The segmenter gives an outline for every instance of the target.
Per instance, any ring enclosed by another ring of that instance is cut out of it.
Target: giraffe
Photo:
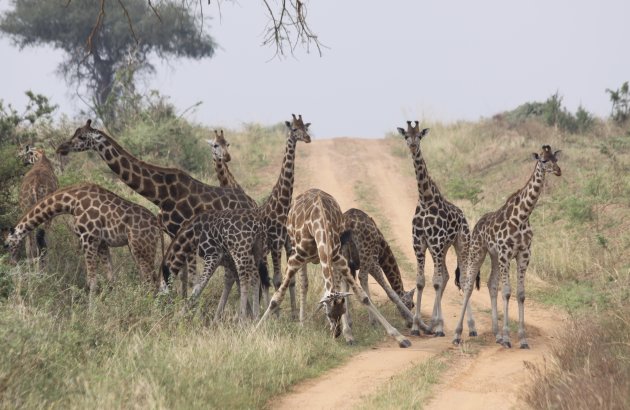
[[[252,289],[252,307],[254,320],[259,316],[259,277],[267,277],[267,269],[264,260],[266,253],[266,239],[265,228],[257,209],[237,209],[199,213],[180,230],[171,243],[163,259],[162,268],[164,282],[168,285],[171,274],[178,275],[183,265],[196,254],[204,260],[204,270],[194,285],[192,294],[189,300],[188,309],[194,305],[218,266],[228,266],[238,274],[240,286],[240,319],[246,318],[249,290]]]
[[[407,121],[407,130],[398,127],[399,133],[404,137],[413,159],[419,197],[412,223],[413,246],[417,261],[417,276],[416,280],[417,294],[412,330],[412,335],[419,335],[422,328],[427,334],[433,332],[435,336],[445,336],[443,327],[444,323],[441,302],[442,296],[449,278],[445,260],[448,249],[453,245],[457,254],[457,271],[463,263],[463,258],[466,252],[469,233],[469,226],[462,211],[443,197],[434,181],[430,177],[420,147],[420,140],[430,132],[428,128],[420,130],[418,120],[413,127],[411,121]],[[433,286],[436,293],[431,322],[429,326],[423,323],[421,316],[421,300],[425,282],[424,268],[427,247],[434,262]],[[468,324],[471,337],[477,335],[472,318],[472,309],[468,309],[469,319]]]
[[[88,119],[85,126],[78,128],[69,140],[59,145],[56,152],[61,155],[67,155],[71,152],[80,152],[90,150],[96,151],[114,173],[118,175],[126,185],[159,207],[162,226],[172,239],[183,225],[198,213],[209,210],[252,208],[251,200],[241,189],[209,186],[192,177],[182,170],[151,165],[138,159],[124,149],[111,137],[101,130],[91,127],[91,120]],[[194,258],[187,272],[195,274]],[[187,292],[187,284],[181,287],[185,296]],[[186,274],[183,283],[187,283]]]
[[[488,253],[491,259],[491,271],[488,282],[492,308],[492,327],[496,342],[511,349],[508,322],[508,305],[511,294],[509,275],[510,261],[515,258],[517,266],[517,296],[519,316],[518,335],[521,349],[530,349],[527,341],[524,322],[525,276],[531,254],[530,250],[533,234],[529,221],[530,216],[542,191],[546,174],[550,173],[561,177],[561,170],[557,163],[559,151],[552,152],[550,145],[543,145],[541,154],[533,153],[532,157],[537,161],[533,172],[525,186],[511,195],[503,206],[496,211],[485,214],[479,219],[472,232],[467,261],[465,265],[463,310],[468,305],[474,276],[470,274],[478,271]],[[497,299],[499,280],[502,285],[502,294],[504,306],[502,335],[499,333]],[[455,332],[454,344],[460,344],[463,318],[460,317]]]
[[[359,254],[358,258],[359,264],[359,281],[366,294],[370,296],[368,285],[368,274],[372,275],[379,285],[383,288],[390,299],[397,307],[400,313],[411,327],[413,320],[413,316],[410,310],[414,306],[413,299],[415,288],[405,292],[400,271],[394,255],[388,243],[372,218],[360,209],[352,208],[343,213],[343,230],[352,232],[351,239]],[[351,261],[356,263],[356,257],[351,254],[351,247],[342,244],[342,254],[349,263],[352,272],[353,268]],[[375,324],[375,319],[370,314],[370,322]]]
[[[271,253],[274,272],[273,279],[274,287],[278,289],[282,280],[281,267],[281,253],[283,246],[288,259],[291,252],[291,246],[286,227],[287,216],[290,208],[293,193],[295,161],[295,152],[298,140],[309,144],[311,140],[308,130],[310,123],[304,123],[301,115],[292,114],[292,122],[284,121],[287,128],[287,136],[285,152],[277,181],[270,194],[260,206],[261,216],[266,226],[267,232],[267,248]],[[228,151],[229,143],[225,140],[222,130],[220,134],[215,131],[215,139],[211,143],[217,176],[222,186],[239,186],[230,172],[226,163],[231,158]],[[291,280],[289,290],[292,315],[296,316],[295,289],[295,280]],[[217,164],[222,161],[222,166]]]
[[[353,278],[346,260],[340,253],[341,231],[343,220],[341,210],[336,200],[330,195],[318,189],[311,189],[295,197],[295,201],[288,214],[287,229],[292,242],[293,251],[287,262],[287,270],[280,287],[273,295],[269,306],[257,326],[261,325],[271,313],[277,310],[294,275],[307,263],[321,263],[325,287],[325,293],[319,304],[324,307],[334,338],[343,333],[347,343],[355,343],[347,319],[342,318],[345,311],[344,297],[349,293],[341,291],[350,286],[357,297],[383,326],[389,335],[395,338],[401,347],[410,347],[410,342],[397,331],[382,315],[372,303],[367,295]],[[307,290],[307,282],[303,282],[301,302],[304,303]],[[343,323],[343,329],[340,328],[340,319]],[[304,318],[301,309],[301,320]]]
[[[95,184],[80,184],[57,190],[43,198],[38,202],[22,217],[11,231],[5,242],[5,247],[14,250],[29,232],[58,215],[65,214],[73,214],[75,234],[79,237],[84,254],[90,295],[97,289],[97,276],[98,263],[107,262],[107,278],[111,281],[114,275],[109,251],[110,247],[128,246],[144,280],[153,283],[157,290],[158,280],[157,271],[154,267],[156,246],[161,236],[161,231],[156,217],[146,208],[128,201],[109,191]]]
[[[27,145],[21,149],[18,156],[22,161],[25,166],[32,165],[32,167],[23,177],[20,185],[19,194],[19,203],[21,211],[24,213],[45,196],[54,191],[58,188],[58,183],[53,166],[49,159],[47,158],[43,149]],[[46,247],[45,231],[43,228],[38,230],[34,236],[32,231],[27,235],[25,243],[27,258],[33,260],[38,257],[43,257]],[[50,224],[46,224],[47,229]]]

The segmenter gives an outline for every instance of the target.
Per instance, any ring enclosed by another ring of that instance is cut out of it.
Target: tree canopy
[[[212,38],[200,28],[198,18],[179,2],[163,1],[155,5],[145,0],[102,0],[98,3],[91,0],[15,0],[13,9],[7,11],[0,18],[0,31],[11,37],[15,45],[21,47],[48,45],[64,51],[66,56],[57,68],[67,81],[91,96],[95,107],[104,107],[109,99],[116,97],[115,81],[117,73],[123,69],[131,67],[132,77],[142,72],[150,72],[155,69],[148,59],[153,55],[161,59],[184,57],[198,59],[212,56],[215,48]],[[107,113],[100,113],[107,118]]]

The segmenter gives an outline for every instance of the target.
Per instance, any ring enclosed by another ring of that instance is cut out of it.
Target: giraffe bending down
[[[281,253],[283,246],[288,259],[291,252],[291,246],[286,227],[287,219],[292,200],[294,181],[295,159],[295,152],[298,140],[309,144],[311,140],[308,130],[310,123],[304,123],[301,115],[292,114],[292,122],[286,121],[287,137],[285,153],[277,181],[270,194],[260,207],[261,217],[266,226],[267,238],[267,248],[271,253],[274,272],[273,278],[274,288],[278,289],[282,280],[281,267]],[[221,132],[216,134],[216,139],[212,141],[213,157],[219,180],[222,185],[239,186],[230,172],[227,166],[230,156],[227,149],[229,145]],[[297,310],[295,300],[295,279],[290,282],[289,289],[292,315],[295,316]],[[303,274],[307,273],[305,266]],[[217,164],[221,162],[221,167]]]
[[[91,127],[91,120],[87,120],[86,125],[77,129],[70,140],[61,144],[57,149],[57,153],[64,155],[74,152],[92,150],[96,151],[114,173],[118,175],[125,184],[159,207],[162,225],[170,237],[174,237],[182,225],[196,214],[211,210],[252,208],[251,199],[240,189],[215,187],[204,184],[183,171],[175,168],[168,168],[151,165],[136,158],[124,149],[112,138],[102,131]],[[195,274],[194,258],[188,268],[188,273]],[[185,296],[187,288],[187,284],[182,287]],[[187,282],[185,277],[183,283]]]
[[[287,229],[292,242],[293,251],[288,260],[286,273],[281,285],[272,297],[269,307],[259,322],[258,326],[273,312],[278,309],[291,280],[297,272],[307,263],[321,263],[326,292],[320,302],[325,309],[334,337],[338,337],[342,332],[348,344],[354,342],[347,319],[343,318],[345,311],[345,297],[349,293],[341,291],[351,286],[356,297],[386,329],[387,333],[398,341],[400,347],[410,347],[410,342],[399,333],[382,315],[372,303],[368,296],[353,278],[346,260],[341,254],[341,231],[343,219],[339,205],[333,197],[319,189],[311,189],[297,196],[293,205],[288,214]],[[307,282],[303,281],[301,303],[306,302]],[[343,329],[340,328],[340,321],[343,321]],[[300,319],[304,319],[302,308]]]
[[[22,213],[26,213],[30,209],[40,200],[58,188],[58,182],[52,164],[45,154],[44,150],[27,145],[19,152],[18,156],[22,161],[25,166],[32,165],[32,167],[23,177],[20,185],[19,194],[19,202]],[[40,228],[34,236],[32,231],[27,234],[25,242],[27,258],[33,260],[38,257],[43,257],[46,247],[45,229]],[[12,259],[15,261],[17,250],[12,253]],[[47,223],[45,228],[49,228],[49,223]]]
[[[157,218],[146,208],[128,201],[97,185],[91,184],[82,184],[61,189],[43,198],[21,218],[6,240],[5,247],[15,249],[27,233],[58,215],[65,214],[73,214],[75,233],[79,238],[84,253],[90,294],[97,289],[97,271],[99,263],[107,263],[107,278],[111,281],[114,275],[109,251],[110,247],[128,246],[144,280],[158,287],[159,277],[155,268],[155,257],[156,247],[162,235]]]
[[[366,294],[370,296],[368,285],[368,274],[372,275],[379,285],[383,288],[390,299],[397,307],[402,316],[411,327],[413,320],[413,316],[410,310],[414,306],[413,299],[415,288],[405,292],[400,272],[394,255],[388,243],[372,218],[367,214],[359,209],[351,208],[343,214],[344,230],[352,232],[351,241],[358,251],[359,271],[359,281]],[[351,247],[342,244],[342,255],[350,262],[356,259],[351,253]],[[375,319],[370,315],[370,322],[375,324]]]
[[[259,315],[259,276],[264,278],[268,275],[265,260],[266,250],[266,241],[265,228],[257,209],[240,209],[201,213],[197,215],[180,230],[171,243],[164,257],[162,268],[164,282],[168,285],[171,274],[178,275],[184,265],[196,255],[204,259],[204,269],[194,285],[192,294],[189,300],[189,308],[194,305],[218,266],[230,267],[238,274],[240,287],[240,318],[245,319],[247,312],[248,297],[251,288],[253,317],[257,319]]]
[[[412,223],[413,246],[417,261],[417,298],[411,334],[419,335],[421,329],[428,333],[433,333],[437,336],[445,336],[441,299],[449,278],[445,260],[448,249],[453,245],[457,254],[457,271],[462,266],[468,243],[469,234],[469,227],[462,211],[443,197],[434,181],[429,177],[426,165],[420,147],[420,140],[430,132],[428,128],[420,130],[418,120],[413,127],[411,121],[407,121],[407,130],[398,127],[399,133],[404,137],[413,159],[416,176],[419,197]],[[427,247],[434,262],[433,286],[436,293],[431,322],[428,327],[421,319],[421,302],[425,281],[424,268]],[[471,337],[477,335],[472,316],[472,309],[468,308],[469,319],[468,323]]]
[[[515,258],[517,265],[517,296],[519,316],[518,336],[522,350],[529,348],[526,336],[524,321],[525,277],[531,254],[530,250],[533,233],[529,222],[529,218],[543,189],[545,176],[548,172],[561,177],[561,170],[557,163],[557,155],[559,151],[552,152],[550,145],[543,145],[541,154],[534,153],[533,157],[537,162],[531,177],[523,188],[511,195],[504,205],[496,211],[485,214],[479,219],[472,232],[468,256],[465,266],[465,273],[463,285],[464,293],[463,310],[467,306],[472,290],[472,283],[475,274],[484,262],[487,253],[491,257],[491,271],[488,284],[492,308],[492,326],[496,341],[506,347],[511,348],[508,323],[508,305],[511,294],[509,275],[510,261]],[[502,292],[504,307],[502,336],[499,332],[497,301],[499,282],[502,286]],[[463,318],[460,316],[455,332],[454,344],[460,344]]]

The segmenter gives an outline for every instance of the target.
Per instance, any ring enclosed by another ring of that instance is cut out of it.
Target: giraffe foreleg
[[[336,255],[333,262],[341,274],[341,278],[348,284],[350,284],[355,295],[361,304],[365,305],[368,311],[372,313],[379,323],[384,327],[386,331],[391,337],[395,338],[401,348],[405,348],[411,346],[410,341],[400,334],[398,330],[391,325],[372,303],[368,296],[354,279],[347,264],[346,260],[339,255]]]
[[[441,337],[445,337],[444,328],[444,321],[441,306],[441,302],[444,291],[449,279],[449,275],[445,263],[445,252],[438,254],[431,254],[435,262],[434,265],[433,286],[435,290],[436,294],[431,322],[431,328],[433,331],[435,336]]]
[[[236,276],[233,270],[229,269],[224,269],[224,285],[220,300],[215,313],[214,320],[219,321],[222,315],[230,293],[233,286],[236,281]]]
[[[196,304],[203,290],[219,265],[220,255],[212,250],[205,250],[204,261],[204,266],[202,274],[197,277],[190,297],[187,305],[187,309],[192,309]]]
[[[268,316],[276,311],[281,303],[292,279],[296,273],[305,263],[305,259],[300,256],[297,252],[294,252],[287,261],[287,269],[285,277],[284,277],[281,285],[272,297],[268,307],[256,326],[257,330],[263,322],[268,318]]]
[[[377,282],[384,290],[391,301],[395,304],[399,311],[401,315],[406,321],[408,327],[411,327],[413,323],[413,315],[409,309],[405,305],[401,298],[392,288],[387,281],[380,266],[375,266],[369,265],[369,272]],[[367,279],[366,284],[367,286]]]
[[[491,272],[488,281],[488,285],[489,293],[491,301],[492,317],[492,331],[495,336],[496,343],[501,344],[502,340],[499,330],[498,321],[498,314],[497,297],[498,293],[499,271],[499,265],[497,256],[491,254]]]
[[[415,312],[412,325],[411,334],[418,336],[420,335],[420,330],[428,334],[431,334],[431,329],[422,321],[421,312],[421,303],[423,291],[425,284],[425,277],[424,272],[426,253],[426,244],[424,242],[417,244],[413,243],[417,261],[416,292],[416,299]]]
[[[347,344],[352,345],[355,343],[355,340],[352,333],[352,319],[350,309],[350,300],[349,296],[346,296],[344,301],[345,305],[345,311],[341,318],[342,329],[342,333]],[[349,285],[347,281],[342,277],[341,282],[341,291],[344,293],[348,293]]]
[[[516,258],[517,262],[517,272],[518,276],[517,281],[517,296],[519,315],[519,323],[518,334],[520,346],[521,349],[529,349],[529,345],[527,340],[525,328],[524,310],[525,292],[525,276],[528,265],[529,264],[530,250],[528,249],[518,253]]]
[[[299,317],[300,323],[303,324],[306,318],[306,300],[308,291],[309,283],[307,266],[305,263],[300,270],[300,284],[301,282],[300,291],[301,291],[300,298]]]
[[[509,335],[509,301],[511,294],[511,287],[509,279],[509,257],[506,257],[505,260],[500,260],[499,270],[502,287],[502,294],[504,306],[503,307],[503,325],[502,340],[501,344],[505,347],[510,348],[512,347]]]
[[[369,292],[368,275],[369,273],[373,272],[374,267],[371,264],[369,265],[364,264],[359,271],[358,277],[362,288],[367,295],[371,300],[370,290]],[[376,325],[377,322],[375,317],[368,310],[368,318],[370,325]],[[350,297],[346,297],[347,303],[347,309],[350,309],[349,301]],[[348,287],[346,284],[344,291],[347,291]]]
[[[90,305],[98,287],[97,275],[100,256],[99,253],[99,246],[95,242],[88,240],[82,240],[82,247],[84,251],[85,262],[86,266],[87,282],[89,293]]]

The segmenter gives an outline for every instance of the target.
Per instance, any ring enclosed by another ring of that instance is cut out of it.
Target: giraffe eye
[[[220,146],[218,144],[214,144],[213,146],[214,148],[218,148]]]

